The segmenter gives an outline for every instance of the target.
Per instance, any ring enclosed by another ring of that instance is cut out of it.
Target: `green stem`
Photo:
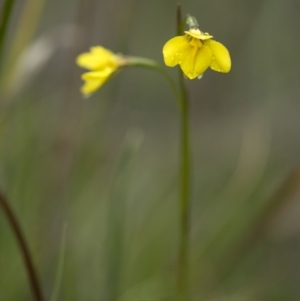
[[[23,257],[24,262],[27,272],[30,284],[34,297],[35,301],[42,301],[44,300],[42,292],[35,268],[34,267],[32,259],[24,236],[19,223],[11,208],[10,207],[8,202],[4,195],[0,191],[0,207],[2,207],[4,213],[10,225],[16,239],[18,243],[20,251]]]
[[[190,197],[190,152],[189,129],[189,113],[188,96],[184,81],[183,73],[179,69],[180,100],[181,98],[181,170],[181,190],[180,213],[180,231],[179,254],[178,281],[178,297],[180,301],[188,300],[188,262],[189,240],[189,219]],[[182,23],[181,18],[181,9],[178,4],[177,11],[177,34],[179,35],[181,32]]]
[[[178,280],[178,284],[179,296],[180,300],[186,300],[187,296],[188,276],[188,260],[189,228],[189,218],[190,196],[190,168],[189,123],[189,118],[188,101],[187,96],[184,89],[182,92],[181,119],[181,172],[181,190],[180,213],[180,228],[179,261]],[[182,89],[184,88],[184,85],[181,85]]]
[[[0,27],[0,63],[2,63],[2,56],[4,45],[5,36],[8,24],[12,10],[15,0],[6,0],[4,6],[3,4],[2,14],[0,17],[1,20],[0,21],[1,22]]]

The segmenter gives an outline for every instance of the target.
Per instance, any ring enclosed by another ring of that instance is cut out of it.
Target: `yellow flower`
[[[179,64],[183,72],[189,79],[193,79],[197,77],[201,77],[208,67],[215,71],[227,73],[231,68],[231,61],[229,53],[225,46],[211,38],[213,37],[207,33],[201,32],[197,26],[192,26],[189,31],[185,31],[185,36],[177,36],[169,40],[163,47],[163,53],[165,64],[170,67],[173,67]]]
[[[90,70],[90,72],[87,72],[82,75],[82,78],[85,82],[81,89],[81,91],[85,96],[89,96],[98,89],[121,67],[125,65],[125,60],[121,56],[117,55],[106,49],[100,46],[96,46],[91,48],[89,52],[81,54],[78,56],[76,61],[79,66]]]

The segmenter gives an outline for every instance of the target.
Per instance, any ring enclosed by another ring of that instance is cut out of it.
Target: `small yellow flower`
[[[91,48],[89,52],[81,54],[78,56],[76,61],[79,66],[90,70],[90,72],[87,72],[82,75],[82,78],[85,82],[81,89],[82,95],[89,96],[98,89],[121,67],[125,65],[125,61],[122,57],[111,52],[111,51],[100,46],[96,46]]]
[[[170,67],[173,67],[179,64],[183,72],[189,79],[193,79],[197,77],[201,77],[208,67],[215,71],[226,73],[230,71],[231,67],[231,61],[229,53],[225,46],[211,38],[214,36],[201,32],[198,27],[194,25],[190,29],[189,31],[185,31],[185,36],[177,36],[169,40],[163,47],[163,53],[165,64]]]

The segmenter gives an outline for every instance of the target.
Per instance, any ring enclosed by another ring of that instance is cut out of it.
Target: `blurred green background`
[[[64,227],[66,223],[65,260],[59,298],[65,301],[93,300],[144,301],[175,300],[178,230],[179,115],[173,97],[161,75],[149,70],[127,69],[118,74],[89,99],[83,99],[80,92],[82,70],[75,65],[76,56],[91,46],[102,45],[118,53],[148,57],[163,64],[162,49],[165,42],[175,35],[175,15],[177,1],[91,0],[16,0],[6,35],[1,64],[0,183],[23,228],[48,301],[55,281]],[[300,178],[297,165],[300,159],[299,48],[300,2],[295,0],[199,0],[181,2],[183,13],[193,14],[198,20],[201,30],[208,32],[230,49],[233,70],[227,75],[207,71],[201,80],[186,81],[190,96],[193,166],[190,256],[190,300],[240,300],[273,301],[300,300],[300,207],[299,198]],[[0,301],[32,300],[26,273],[14,238],[4,215],[0,214]],[[166,71],[176,78],[177,67]]]

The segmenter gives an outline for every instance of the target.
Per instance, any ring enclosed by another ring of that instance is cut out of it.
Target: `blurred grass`
[[[39,39],[44,38],[53,50],[29,81],[7,99],[5,92],[1,94],[0,184],[7,193],[24,229],[47,296],[51,295],[59,258],[63,225],[68,222],[65,264],[59,300],[102,300],[107,287],[107,266],[119,269],[119,295],[113,300],[173,300],[178,236],[178,115],[171,95],[159,76],[142,70],[127,70],[119,74],[91,99],[83,101],[79,93],[81,71],[74,64],[76,55],[94,45],[101,44],[117,52],[146,56],[162,63],[161,46],[174,34],[176,1],[45,1],[40,17],[31,17],[34,26],[18,25],[30,2],[16,1],[5,42],[4,61],[8,60],[18,32],[27,38],[14,60]],[[201,81],[187,82],[192,100],[193,173],[194,177],[192,214],[191,287],[192,300],[300,300],[299,285],[299,197],[298,188],[287,188],[293,195],[281,194],[280,187],[292,185],[289,176],[296,167],[300,158],[299,119],[298,49],[299,5],[297,1],[258,1],[214,0],[210,1],[187,1],[182,4],[184,11],[195,14],[203,30],[211,33],[230,48],[233,61],[233,71],[226,76],[207,72]],[[0,300],[31,300],[25,272],[13,238],[5,220],[0,217]],[[144,140],[131,171],[130,181],[125,188],[113,190],[126,208],[123,212],[126,222],[124,227],[110,219],[111,191],[125,136],[131,127],[143,132]],[[108,239],[113,233],[121,235],[123,245],[118,256],[108,251]],[[270,208],[277,203],[286,205],[277,207],[275,216]],[[168,69],[174,77],[176,70]]]

